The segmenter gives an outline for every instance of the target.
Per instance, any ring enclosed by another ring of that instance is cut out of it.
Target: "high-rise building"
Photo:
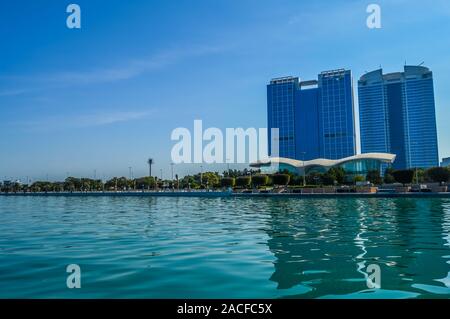
[[[279,156],[289,158],[301,160],[308,160],[320,158],[333,159],[339,159],[355,155],[356,151],[354,115],[354,104],[351,71],[342,69],[323,72],[318,76],[318,80],[301,81],[296,77],[288,77],[273,79],[267,87],[268,119],[268,128],[279,128]],[[269,135],[269,145],[272,139]]]
[[[299,82],[298,78],[292,77],[287,77],[283,78],[273,79],[267,87],[268,114],[269,142],[269,150],[272,150],[271,141],[272,141],[271,132],[271,128],[278,128],[279,139],[278,143],[279,147],[279,156],[291,158],[295,158],[295,124],[296,92],[299,86]]]
[[[443,167],[450,167],[450,157],[446,157],[448,158],[443,158],[440,166]]]
[[[330,159],[339,159],[355,155],[356,151],[354,104],[353,87],[351,71],[341,69],[341,70],[322,72],[319,76],[319,129],[320,157]]]
[[[439,165],[433,82],[433,74],[428,68],[420,66],[405,66],[403,72],[383,74],[382,68],[363,75],[358,82],[360,123],[361,153],[382,152],[396,154],[396,160],[392,166],[397,169],[434,167]]]
[[[300,86],[296,93],[295,124],[295,148],[296,152],[294,158],[300,160],[308,160],[321,157],[320,153],[319,108],[319,96],[318,81],[307,81],[305,82],[300,82]]]

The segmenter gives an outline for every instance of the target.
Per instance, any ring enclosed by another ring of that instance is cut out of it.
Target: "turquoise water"
[[[355,198],[327,199],[213,198],[66,197],[0,197],[0,298],[283,298],[450,298],[450,199],[359,199]],[[66,267],[69,263],[81,266],[81,289],[68,289],[66,285]],[[381,272],[381,289],[368,289],[366,282],[366,269],[369,264],[379,265]]]

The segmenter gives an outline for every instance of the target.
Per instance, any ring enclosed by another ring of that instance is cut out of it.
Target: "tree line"
[[[268,186],[284,186],[311,187],[341,185],[352,185],[360,181],[367,181],[374,185],[398,183],[405,184],[433,182],[438,183],[447,183],[450,179],[450,169],[445,167],[436,167],[425,170],[421,169],[397,170],[388,167],[383,177],[378,170],[369,171],[366,176],[349,176],[342,167],[334,167],[324,173],[312,172],[305,176],[305,186],[302,176],[286,171],[276,174],[266,175],[257,170],[229,170],[222,173],[214,172],[207,172],[184,176],[181,180],[176,174],[174,180],[162,180],[155,177],[143,177],[132,179],[124,177],[114,177],[104,182],[99,179],[68,177],[63,182],[36,181],[30,185],[17,183],[1,186],[1,192],[20,192],[25,191],[34,192],[117,191],[142,190],[173,189],[206,189],[229,188],[258,188]]]

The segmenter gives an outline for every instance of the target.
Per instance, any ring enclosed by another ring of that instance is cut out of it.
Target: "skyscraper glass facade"
[[[432,73],[428,68],[419,66],[405,66],[404,72],[400,72],[383,75],[382,70],[373,71],[362,76],[358,83],[361,142],[361,153],[382,152],[397,154],[397,158],[393,165],[396,169],[414,168],[418,167],[424,168],[439,166],[434,94]]]
[[[295,145],[295,123],[296,91],[299,85],[299,78],[289,77],[272,80],[270,84],[267,87],[268,111],[269,141],[269,150],[272,150],[271,141],[272,141],[271,128],[278,128],[279,130],[278,142],[279,148],[279,156],[291,158],[295,158],[296,154]]]
[[[322,72],[319,76],[319,127],[320,157],[330,159],[338,159],[347,157],[356,154],[354,115],[354,104],[351,72],[347,70],[337,70],[335,71]]]
[[[295,119],[295,141],[296,155],[293,159],[306,160],[314,159],[320,157],[319,125],[319,92],[316,82],[311,82],[312,86],[307,86],[301,85],[299,90],[297,90],[296,98]]]
[[[354,115],[354,104],[351,71],[341,69],[339,70],[322,72],[316,80],[300,82],[298,78],[290,77],[275,79],[271,81],[267,88],[268,116],[268,128],[279,128],[279,156],[289,158],[301,160],[309,160],[318,158],[337,159],[356,155]],[[269,148],[272,139],[269,135]]]

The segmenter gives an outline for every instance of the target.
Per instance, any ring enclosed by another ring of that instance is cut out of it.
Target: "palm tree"
[[[153,158],[149,158],[147,162],[149,166],[149,177],[153,176],[152,175],[151,170],[153,163],[154,165],[154,160]]]

